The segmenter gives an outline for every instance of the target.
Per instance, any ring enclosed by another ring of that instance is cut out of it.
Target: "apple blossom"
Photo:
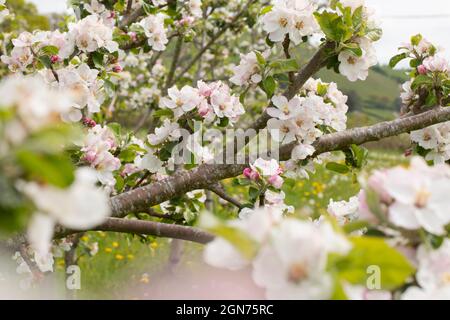
[[[417,282],[420,287],[413,286],[408,288],[402,295],[402,299],[407,300],[423,300],[450,299],[450,240],[444,239],[442,244],[437,250],[429,247],[424,244],[420,245],[417,251],[418,270],[416,276]]]
[[[449,183],[449,168],[445,165],[430,167],[420,158],[416,157],[412,159],[410,168],[397,167],[386,171],[380,176],[380,182],[385,193],[392,200],[388,204],[388,220],[396,226],[410,230],[417,230],[423,228],[428,232],[437,235],[441,235],[445,233],[445,227],[450,221],[450,216],[446,208],[450,205],[449,200],[446,194]],[[376,192],[380,190],[373,190]]]
[[[233,67],[233,71],[234,75],[230,78],[230,82],[236,85],[241,86],[249,84],[258,84],[262,79],[260,72],[261,72],[258,61],[256,53],[253,51],[245,55],[241,54],[241,58],[240,63],[238,66]],[[262,54],[266,59],[271,52],[267,52]]]
[[[301,221],[294,219],[284,219],[280,224],[271,230],[269,242],[263,246],[253,262],[253,278],[256,284],[266,289],[266,298],[271,299],[329,299],[333,290],[333,281],[331,275],[327,273],[326,268],[328,253],[345,254],[350,250],[351,245],[343,236],[336,233],[328,223],[317,226],[311,222]]]
[[[311,35],[320,29],[313,14],[316,7],[312,0],[276,0],[270,12],[269,12],[262,16],[261,20],[264,31],[269,32],[269,39],[274,42],[280,42],[284,40],[286,34],[288,34],[291,40],[297,45],[302,41],[302,37]]]
[[[96,186],[96,174],[94,170],[87,168],[79,168],[76,172],[76,178],[72,185],[65,189],[61,189],[47,185],[40,185],[34,182],[26,182],[20,183],[19,188],[32,200],[35,205],[37,210],[33,219],[28,228],[28,235],[32,246],[41,256],[45,256],[49,252],[50,246],[50,242],[53,232],[53,227],[58,223],[65,227],[75,229],[81,229],[93,227],[103,222],[110,213],[108,198],[107,194]]]
[[[428,57],[423,61],[423,66],[428,70],[432,72],[448,72],[449,70],[449,64],[447,60],[443,57],[441,56],[436,55]]]
[[[161,13],[159,13],[155,15],[150,15],[145,18],[138,23],[143,29],[148,40],[148,44],[152,47],[153,50],[157,51],[161,51],[165,50],[168,39],[166,34],[166,30],[164,25],[164,21],[167,16]]]
[[[181,132],[178,123],[174,122],[169,121],[171,120],[165,119],[162,126],[158,128],[156,128],[154,133],[147,136],[149,142],[151,146],[156,146],[166,141],[167,140],[171,141],[175,141],[179,139],[181,136]]]
[[[74,39],[75,43],[79,50],[90,53],[96,51],[101,48],[104,48],[111,53],[118,51],[118,44],[113,39],[113,30],[110,26],[106,25],[100,17],[96,15],[90,15],[81,20],[76,23],[69,23],[69,38]]]
[[[336,218],[339,223],[343,225],[349,222],[358,218],[359,202],[358,196],[353,196],[347,201],[338,201],[336,202],[332,199],[330,199],[327,210],[330,215]]]
[[[110,152],[117,147],[114,135],[108,127],[102,127],[101,125],[97,125],[89,130],[84,139],[81,150],[84,154],[82,159],[89,163],[91,167],[96,168],[98,180],[103,184],[107,186],[112,186],[115,184],[115,180],[113,176],[113,172],[119,169],[121,165],[121,161]]]
[[[352,52],[348,50],[344,50],[339,54],[338,58],[340,62],[339,69],[340,73],[345,76],[351,81],[364,80],[367,78],[369,68],[377,64],[377,60],[375,50],[370,40],[366,38],[360,38],[356,40],[362,51],[362,55],[363,56],[359,57]]]

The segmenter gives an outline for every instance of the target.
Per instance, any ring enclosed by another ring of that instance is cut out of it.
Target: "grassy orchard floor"
[[[98,232],[89,232],[82,237],[79,253],[84,253],[79,259],[79,264],[81,268],[82,290],[78,292],[78,298],[146,298],[140,293],[129,293],[134,292],[143,292],[142,289],[151,285],[153,281],[159,277],[162,271],[167,269],[170,243],[167,239],[154,239],[147,243],[142,243],[137,235],[133,238],[129,235]],[[313,213],[315,215],[325,212],[330,199],[339,200],[346,200],[357,193],[360,187],[351,174],[342,175],[326,170],[323,166],[319,166],[315,174],[311,175],[310,179],[299,181],[293,186],[285,186],[286,203],[294,206],[300,211]],[[382,151],[370,151],[368,164],[364,170],[368,172],[377,168],[391,167],[398,164],[407,162],[406,158],[398,153]],[[181,263],[189,269],[197,265],[201,254],[200,245],[192,244],[187,244]],[[89,248],[94,242],[98,242],[99,249],[97,254],[91,258],[88,253]],[[64,263],[62,257],[56,260],[57,270],[62,275],[64,268]],[[236,197],[243,194],[242,190],[229,188],[230,193],[234,193]],[[135,291],[130,288],[141,288]]]

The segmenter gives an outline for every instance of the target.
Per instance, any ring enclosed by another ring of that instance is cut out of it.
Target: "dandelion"
[[[115,259],[120,261],[124,259],[124,256],[120,254],[116,254],[115,257]]]

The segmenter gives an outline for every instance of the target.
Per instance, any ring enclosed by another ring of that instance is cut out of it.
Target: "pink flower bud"
[[[278,175],[271,175],[273,176],[269,177],[268,182],[270,184],[274,187],[278,189],[280,189],[282,186],[284,181],[283,178]]]
[[[96,158],[97,158],[97,154],[93,151],[88,151],[84,156],[83,158],[85,162],[91,163],[95,162]]]
[[[113,72],[118,73],[122,72],[123,70],[123,68],[119,65],[115,65],[113,68]]]
[[[110,19],[114,19],[116,17],[116,13],[113,11],[112,10],[109,16]]]
[[[204,103],[203,105],[202,103],[198,109],[198,112],[200,116],[205,117],[210,111],[210,109],[207,103]]]
[[[260,177],[258,172],[253,170],[250,168],[245,168],[243,171],[243,175],[248,179],[255,181],[259,179]]]
[[[84,125],[90,127],[94,127],[96,126],[96,122],[92,119],[85,117],[84,119],[83,117],[83,121],[82,119]]]
[[[428,72],[427,68],[422,64],[421,66],[420,64],[417,68],[419,74],[424,75]]]
[[[412,155],[413,151],[411,148],[406,150],[405,149],[404,156],[407,157],[408,157]]]
[[[50,61],[51,59],[51,63],[54,64],[62,60],[61,59],[58,55],[52,55]]]
[[[137,39],[137,34],[134,32],[129,32],[128,34],[133,42],[135,42]]]

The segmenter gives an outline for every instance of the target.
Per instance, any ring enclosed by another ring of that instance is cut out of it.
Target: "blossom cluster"
[[[234,96],[227,85],[221,81],[208,83],[199,80],[196,88],[187,85],[179,89],[175,86],[168,90],[168,97],[163,97],[160,102],[160,107],[164,109],[168,109],[172,110],[176,119],[180,118],[181,116],[190,112],[195,112],[207,123],[211,123],[217,119],[227,118],[232,122],[236,122],[241,115],[246,113],[238,97]]]
[[[363,34],[358,35],[351,43],[357,47],[359,52],[352,50],[342,50],[339,54],[338,59],[340,63],[339,66],[339,72],[351,81],[364,80],[368,77],[369,68],[377,64],[376,52],[374,47],[373,42],[378,40],[380,31],[375,18],[375,13],[373,9],[366,6],[365,4],[365,0],[340,0],[344,11],[340,7],[336,10],[338,14],[345,15],[345,9],[349,7],[354,17],[358,9],[362,11],[358,13],[363,21],[360,25],[366,25],[366,30],[362,30]]]
[[[161,51],[165,50],[167,42],[168,44],[167,32],[165,28],[164,21],[166,18],[165,14],[159,13],[155,15],[150,15],[143,19],[139,22],[138,26],[142,28],[146,37],[147,37],[148,45],[152,47],[153,50],[157,51]]]
[[[238,86],[242,86],[248,84],[259,84],[262,80],[261,67],[260,69],[257,54],[253,51],[245,55],[240,53],[240,63],[238,66],[234,66],[232,71],[234,75],[230,78],[230,82]],[[267,51],[262,54],[263,58],[267,58],[271,52]]]
[[[448,209],[450,201],[447,195],[450,184],[450,168],[444,164],[429,167],[421,157],[413,157],[410,166],[406,168],[401,166],[381,171],[374,172],[367,181],[367,188],[360,198],[360,212],[361,218],[374,222],[379,222],[381,218],[386,220],[397,228],[414,231],[424,230],[431,234],[439,236],[447,233],[445,228],[450,222],[450,215]],[[375,194],[379,202],[375,204],[366,200],[370,194]]]
[[[300,94],[294,97],[290,100],[283,96],[274,96],[272,99],[273,106],[267,109],[268,114],[273,118],[268,121],[268,128],[274,140],[286,144],[296,141],[299,144],[292,150],[292,161],[303,160],[315,153],[315,148],[311,145],[321,136],[325,133],[323,128],[332,131],[343,131],[346,127],[347,97],[338,90],[335,83],[326,84],[318,80],[310,79],[303,88]]]
[[[121,163],[119,159],[112,154],[117,147],[117,143],[114,134],[107,126],[96,125],[89,129],[87,134],[85,135],[81,150],[83,152],[82,159],[88,163],[93,168],[95,168],[97,175],[99,181],[106,186],[112,187],[115,183],[113,172],[121,168]]]
[[[261,17],[262,28],[269,34],[269,39],[273,42],[283,42],[287,34],[290,40],[296,45],[301,43],[303,37],[311,35],[321,30],[314,16],[314,11],[318,8],[314,1],[308,0],[277,0],[273,2],[273,6],[270,11]]]
[[[72,101],[66,92],[54,89],[47,85],[40,75],[27,76],[13,75],[2,80],[0,84],[0,110],[12,112],[12,115],[2,128],[5,139],[0,142],[0,149],[7,148],[7,144],[15,145],[21,143],[27,136],[44,128],[61,122],[61,115],[69,111],[72,105]]]
[[[111,24],[109,20],[95,14],[92,14],[77,22],[69,24],[69,31],[62,33],[58,30],[50,32],[50,31],[23,32],[17,38],[12,40],[14,46],[9,56],[5,55],[1,58],[3,63],[7,64],[12,72],[25,71],[37,58],[41,51],[50,46],[57,48],[58,52],[52,55],[52,62],[57,62],[69,58],[74,53],[75,48],[88,54],[103,48],[110,52],[117,52],[119,48],[117,42],[113,41],[113,28],[115,21]]]

